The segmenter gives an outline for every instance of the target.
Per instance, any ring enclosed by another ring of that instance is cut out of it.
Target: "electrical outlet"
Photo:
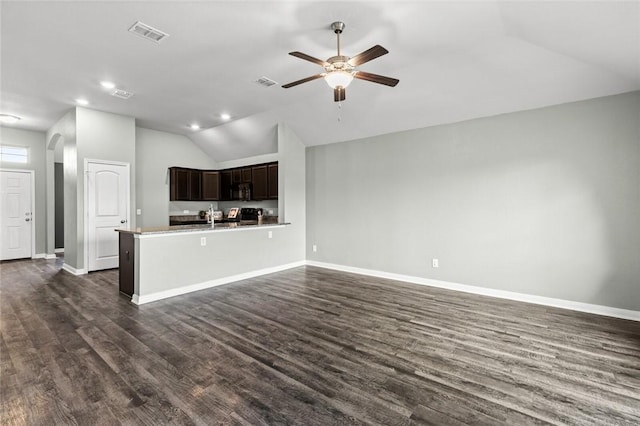
[[[200,241],[201,246],[206,246],[206,237],[202,237],[201,236]]]
[[[270,240],[273,236],[273,235],[272,231],[268,231],[268,237]]]
[[[189,214],[189,210],[183,210],[183,214]]]
[[[136,215],[141,215],[141,209],[137,209],[136,211]]]
[[[317,252],[317,245],[314,244],[312,247],[312,251],[315,252]]]
[[[272,210],[268,210],[268,214],[271,215],[273,215],[274,211]]]
[[[439,260],[434,258],[433,260],[432,258],[432,267],[434,268],[438,268],[439,266]]]

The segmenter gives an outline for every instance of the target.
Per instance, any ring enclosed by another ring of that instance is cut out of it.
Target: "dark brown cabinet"
[[[264,200],[268,198],[268,180],[267,165],[261,165],[259,166],[254,166],[251,168],[252,176],[252,182],[253,188],[252,199],[257,200]]]
[[[133,234],[121,232],[119,232],[119,291],[124,294],[130,297],[134,294],[134,239]]]
[[[202,184],[201,191],[201,200],[211,201],[215,201],[220,200],[220,172],[216,171],[201,171],[201,180]]]
[[[177,167],[169,167],[170,177],[170,201],[208,201],[257,200],[278,199],[278,163],[276,162],[223,170],[202,170]]]
[[[232,186],[232,170],[225,170],[220,172],[220,186],[221,190],[220,199],[222,201],[227,201],[231,200]]]
[[[268,171],[268,199],[278,199],[278,163],[272,163],[267,165]]]
[[[189,174],[190,182],[190,200],[194,201],[201,200],[202,190],[202,172],[198,170],[190,170],[190,176]]]
[[[232,175],[232,184],[247,183],[251,183],[252,175],[252,167],[243,167],[231,169]]]
[[[200,200],[201,194],[201,170],[172,167],[170,169],[170,201],[183,201]]]

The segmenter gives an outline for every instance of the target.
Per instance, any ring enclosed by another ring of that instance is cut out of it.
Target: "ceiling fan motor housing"
[[[330,64],[327,66],[325,66],[326,71],[328,72],[340,70],[343,71],[350,72],[355,68],[349,64],[350,57],[342,55],[338,56],[333,56],[326,61]]]

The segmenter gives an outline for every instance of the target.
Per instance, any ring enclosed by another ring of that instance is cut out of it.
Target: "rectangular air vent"
[[[158,43],[168,37],[169,35],[166,33],[143,23],[138,21],[128,30],[131,32],[142,37],[155,42]]]
[[[129,99],[132,95],[133,97],[133,93],[125,91],[125,90],[115,88],[111,94],[111,95],[122,99]]]
[[[266,87],[270,87],[277,84],[276,82],[264,76],[254,81],[257,84]]]

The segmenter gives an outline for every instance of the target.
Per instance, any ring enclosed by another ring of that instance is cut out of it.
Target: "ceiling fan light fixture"
[[[354,77],[352,73],[344,71],[337,70],[333,71],[327,73],[324,78],[328,85],[333,89],[339,86],[345,88],[350,84]]]

